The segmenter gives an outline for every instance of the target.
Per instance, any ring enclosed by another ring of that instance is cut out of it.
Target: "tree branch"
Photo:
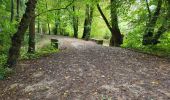
[[[97,4],[97,8],[105,22],[108,28],[111,32],[112,34],[112,28],[110,24],[109,23],[109,22],[103,12],[99,4]]]
[[[148,0],[145,0],[146,2],[147,9],[149,14],[148,13],[149,17],[149,21],[151,18],[152,14],[151,13],[151,9],[150,11]]]
[[[35,16],[36,17],[48,12],[52,12],[53,11],[66,9],[74,3],[74,0],[72,0],[72,2],[67,5],[66,6],[62,8],[58,8],[50,9],[40,13]]]

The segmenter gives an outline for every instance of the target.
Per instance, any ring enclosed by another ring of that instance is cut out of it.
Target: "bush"
[[[142,28],[140,29],[141,28],[136,28],[136,29],[126,35],[124,39],[124,43],[123,43],[122,47],[133,49],[134,49],[140,52],[151,54],[159,56],[165,56],[170,57],[170,35],[168,34],[167,33],[162,36],[161,35],[160,42],[160,43],[156,45],[142,45],[143,32],[140,30],[144,30]]]
[[[1,54],[3,55],[0,55],[0,80],[4,79],[5,77],[9,75],[12,71],[11,69],[5,67],[6,59],[7,61],[7,56],[5,54]]]

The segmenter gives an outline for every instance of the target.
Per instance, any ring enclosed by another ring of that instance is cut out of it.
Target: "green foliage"
[[[7,56],[5,54],[1,54],[0,57],[0,80],[6,79],[4,78],[9,75],[11,72],[12,74],[12,70],[8,68],[5,67],[6,59],[7,61]]]
[[[142,38],[143,34],[142,29],[143,31],[142,27],[139,26],[139,27],[135,29],[131,32],[129,32],[129,33],[125,35],[124,40],[124,42],[122,46],[124,47],[133,48],[137,48],[142,46]]]
[[[159,39],[161,43],[160,43],[156,45],[148,45],[146,46],[142,45],[142,41],[145,29],[146,29],[146,23],[147,23],[149,19],[148,18],[147,10],[145,9],[146,5],[146,2],[144,1],[140,1],[140,3],[136,2],[134,2],[130,5],[132,6],[126,9],[129,9],[128,14],[120,13],[121,20],[120,24],[121,30],[124,34],[125,32],[124,43],[122,46],[123,47],[137,50],[138,51],[145,53],[152,54],[160,56],[170,56],[170,48],[169,50],[170,42],[170,36],[166,33]],[[165,12],[164,6],[163,6],[161,14],[159,17],[155,27],[155,30],[159,30],[158,29],[165,18]],[[151,12],[153,15],[155,8],[152,7],[157,5],[157,0],[156,2],[152,0],[149,3],[150,7],[152,6]],[[121,24],[123,22],[126,22],[127,24],[127,27],[123,27],[126,26]],[[140,5],[135,5],[138,3]]]
[[[0,19],[4,19],[2,20],[0,20],[0,54],[5,54],[3,53],[7,54],[7,52],[11,43],[9,42],[11,42],[11,38],[13,34],[16,30],[15,26],[16,24],[16,22],[12,23],[9,21],[8,17],[2,16],[0,14]],[[1,14],[4,15],[9,13],[3,13],[5,14]],[[1,9],[0,11],[1,13]]]
[[[16,30],[16,27],[15,27],[17,23],[14,21],[12,24],[9,19],[10,19],[10,14],[9,10],[10,6],[9,7],[10,3],[10,2],[3,0],[4,1],[0,1],[0,9],[1,7],[0,11],[1,15],[0,13],[0,80],[5,78],[11,71],[10,69],[4,67],[5,63],[6,63],[8,50],[10,46],[11,42],[11,38],[13,34]]]
[[[133,49],[138,51],[139,52],[148,53],[146,54],[151,54],[159,56],[163,56],[170,57],[170,36],[169,34],[165,34],[161,37],[160,42],[161,40],[161,43],[156,45],[148,45],[146,46],[142,45],[142,35],[143,37],[142,31],[143,29],[139,27],[137,29],[132,32],[129,33],[125,36],[123,45],[122,46],[122,47],[127,48]]]
[[[12,73],[13,73],[13,70],[9,68],[4,68],[0,67],[0,80],[3,80],[4,79]]]
[[[7,56],[5,54],[1,54],[0,57],[0,66],[3,67],[2,64],[3,66],[6,62]]]

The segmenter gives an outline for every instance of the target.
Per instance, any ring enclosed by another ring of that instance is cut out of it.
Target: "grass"
[[[59,52],[59,50],[48,44],[49,45],[44,46],[36,51],[36,52],[32,54],[26,53],[23,52],[21,55],[21,60],[32,59],[37,59],[43,56],[46,56],[50,54]]]

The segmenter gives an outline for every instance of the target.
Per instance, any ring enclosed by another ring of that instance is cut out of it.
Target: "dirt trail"
[[[16,69],[16,74],[3,81],[0,81],[0,100],[170,100],[170,63],[168,59],[164,59],[120,48],[108,47],[101,46],[94,43],[81,40],[63,37],[54,37],[59,39],[61,52],[45,57],[36,60],[22,61],[20,63]]]

